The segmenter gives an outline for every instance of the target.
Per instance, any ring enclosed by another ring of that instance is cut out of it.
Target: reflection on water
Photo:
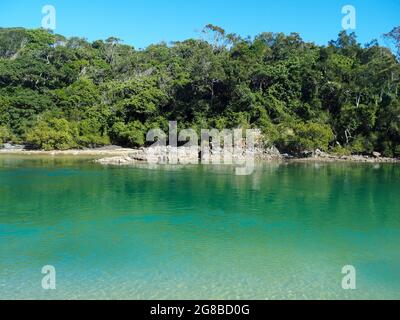
[[[396,165],[319,164],[283,163],[259,164],[251,176],[235,176],[235,167],[210,165],[107,167],[96,165],[86,158],[33,158],[1,156],[0,161],[0,298],[177,299],[272,299],[400,298],[400,217],[399,182],[400,167]],[[57,290],[49,292],[41,290],[41,267],[50,264],[57,268]],[[357,291],[341,290],[342,267],[349,264],[357,267]]]

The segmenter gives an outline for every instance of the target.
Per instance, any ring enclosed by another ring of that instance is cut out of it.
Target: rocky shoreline
[[[17,145],[9,145],[8,143],[6,147],[0,145],[0,155],[5,155],[40,156],[83,156],[104,157],[121,156],[128,155],[137,149],[124,148],[117,146],[110,146],[98,148],[81,149],[59,150],[53,150],[49,151],[41,150],[30,150],[25,148],[25,146]]]
[[[277,149],[273,147],[269,148],[255,148],[246,153],[245,151],[224,150],[223,148],[212,149],[208,154],[202,154],[199,147],[167,147],[161,147],[141,148],[127,155],[100,159],[95,162],[107,165],[125,165],[140,162],[175,164],[187,164],[210,163],[236,163],[245,161],[249,156],[257,160],[265,160],[267,161],[280,160],[284,159]]]
[[[233,154],[231,153],[226,154],[222,149],[212,151],[208,156],[202,156],[198,148],[178,148],[164,147],[162,148],[143,148],[122,156],[107,157],[96,160],[96,162],[105,165],[128,165],[147,162],[153,163],[172,164],[187,164],[210,163],[222,163],[226,160],[230,163],[242,162],[246,160],[246,153]],[[360,155],[355,155],[341,156],[330,154],[317,150],[309,156],[305,157],[297,157],[285,154],[281,154],[275,147],[265,149],[261,148],[256,148],[250,151],[247,155],[252,156],[255,161],[274,161],[325,162],[347,162],[370,163],[400,163],[400,159],[383,157],[378,152],[370,156]]]
[[[309,153],[302,156],[294,156],[286,154],[282,154],[274,147],[267,148],[257,147],[253,148],[249,153],[225,151],[221,148],[212,149],[208,155],[201,155],[199,147],[184,147],[174,148],[170,147],[142,148],[138,149],[124,148],[117,146],[109,146],[100,148],[88,149],[77,149],[61,151],[57,150],[50,151],[36,150],[27,150],[22,145],[0,145],[0,155],[50,156],[88,156],[98,158],[95,162],[105,165],[129,165],[137,163],[149,163],[182,164],[215,163],[224,158],[234,163],[246,160],[246,155],[250,155],[256,161],[285,161],[308,162],[346,162],[369,163],[400,163],[400,159],[383,157],[379,153],[375,152],[369,156],[367,155],[349,155],[341,156],[327,153],[317,150],[313,153]],[[224,159],[220,162],[224,164]]]
[[[319,162],[317,161],[324,162],[347,162],[370,163],[400,163],[400,159],[394,158],[382,157],[380,153],[374,152],[371,156],[365,155],[344,155],[342,156],[326,153],[319,150],[316,150],[315,154],[310,157],[302,158],[294,158],[295,161],[312,161]]]

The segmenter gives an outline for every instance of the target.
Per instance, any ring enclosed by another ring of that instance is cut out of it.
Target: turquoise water
[[[0,156],[0,298],[39,299],[386,299],[400,299],[400,165],[315,164],[260,164],[252,176],[235,176],[232,167],[201,166],[173,167],[165,166],[103,167],[85,159],[25,158]],[[53,265],[57,272],[57,290],[43,291],[41,268],[45,265]],[[357,290],[347,291],[342,289],[342,268],[351,264],[357,269]]]

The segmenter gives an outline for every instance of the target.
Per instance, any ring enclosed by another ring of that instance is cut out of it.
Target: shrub
[[[307,151],[314,151],[318,149],[325,151],[328,151],[329,143],[333,140],[334,136],[333,132],[329,125],[322,124],[311,122],[305,122],[307,123],[300,122],[292,125],[292,128],[281,128],[280,138],[278,139],[278,143],[284,150],[298,154]]]
[[[80,121],[78,127],[79,127],[79,131],[78,144],[83,147],[95,147],[102,146],[110,144],[110,140],[107,134],[102,131],[102,125],[97,119],[91,118]]]
[[[395,148],[395,155],[396,157],[400,157],[400,145],[397,145]]]
[[[77,128],[72,124],[65,119],[51,119],[47,121],[40,120],[37,125],[29,130],[26,135],[26,141],[28,145],[32,148],[38,149],[42,149],[47,151],[52,150],[65,150],[73,148],[78,146],[76,142],[77,133]]]
[[[374,151],[373,138],[363,137],[365,136],[358,135],[352,142],[349,147],[352,153],[359,154],[369,154],[373,152]]]
[[[330,152],[337,156],[347,156],[351,155],[351,151],[348,149],[339,145],[334,146],[336,147],[331,148]]]
[[[13,139],[13,135],[8,127],[4,126],[0,126],[0,143],[5,143],[11,141]]]
[[[127,124],[122,122],[118,122],[114,124],[111,130],[111,136],[113,140],[118,144],[123,146],[136,147],[144,146],[145,142],[145,138],[146,130],[145,126],[139,121],[134,121]]]

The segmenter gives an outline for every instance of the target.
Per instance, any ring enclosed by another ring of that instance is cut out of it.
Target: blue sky
[[[400,24],[400,0],[274,0],[113,0],[0,0],[0,27],[19,26],[33,28],[40,27],[42,17],[41,8],[47,4],[54,5],[57,11],[57,27],[56,32],[68,36],[80,36],[90,40],[105,39],[113,35],[138,48],[143,48],[152,43],[176,41],[199,36],[200,30],[209,23],[221,26],[228,32],[236,33],[242,36],[253,36],[263,31],[282,32],[298,32],[305,40],[323,44],[336,37],[341,28],[341,8],[348,4],[353,5],[357,12],[357,27],[355,31],[363,44],[375,38],[380,40],[383,33],[388,32],[395,26]]]

